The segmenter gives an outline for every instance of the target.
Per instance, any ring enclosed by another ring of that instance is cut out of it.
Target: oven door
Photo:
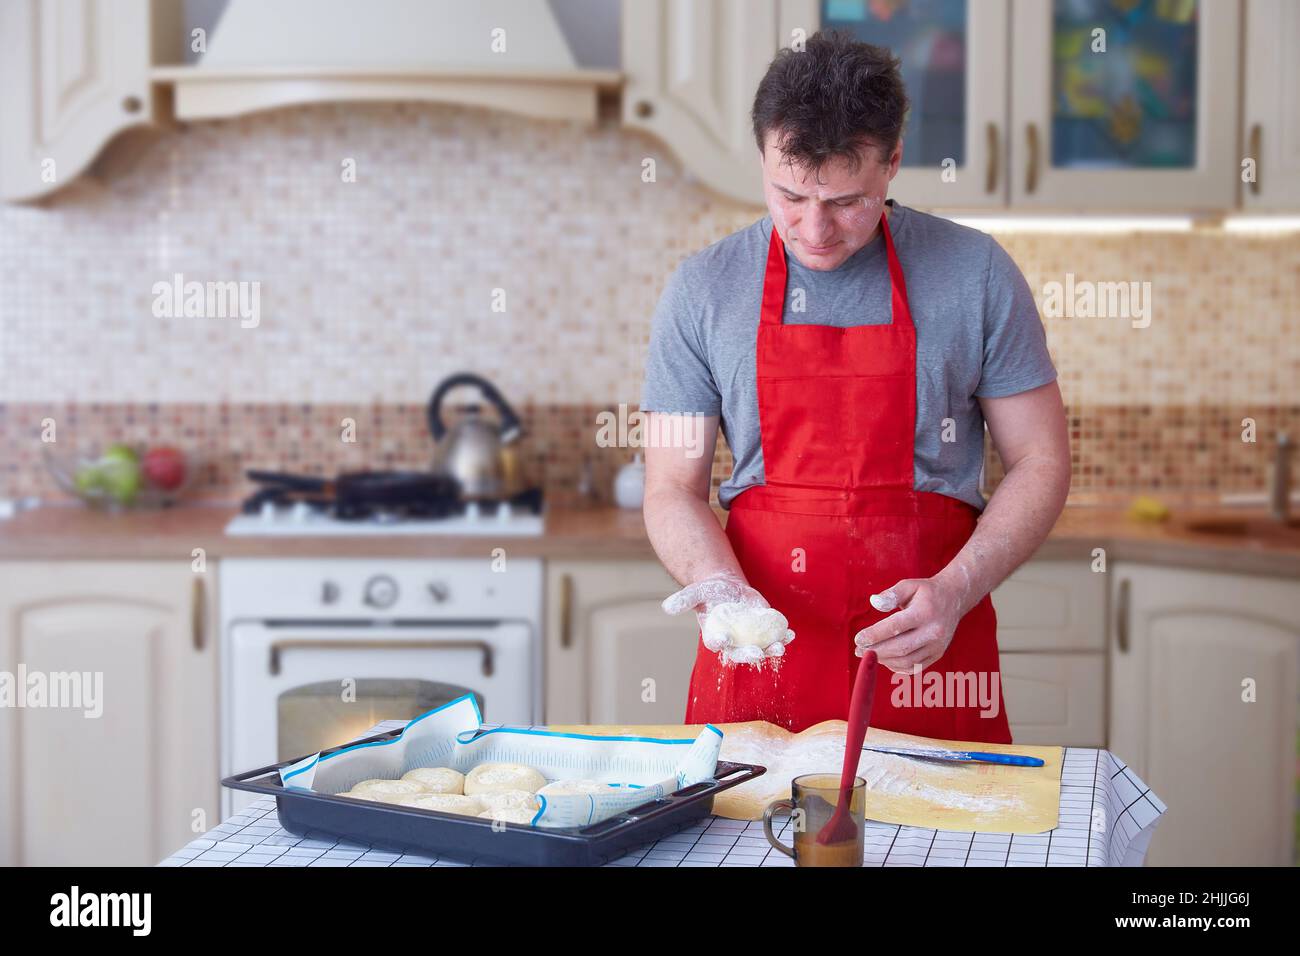
[[[414,625],[347,623],[319,624],[250,622],[232,624],[228,643],[223,776],[311,753],[346,742],[384,719],[409,719],[470,692],[476,696],[486,722],[528,725],[538,720],[539,677],[534,630],[525,622],[425,622]],[[248,803],[252,795],[223,792],[223,808],[230,814]]]

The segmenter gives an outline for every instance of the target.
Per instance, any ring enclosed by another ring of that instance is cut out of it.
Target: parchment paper
[[[1014,753],[1043,758],[1044,767],[1029,768],[969,763],[942,763],[863,751],[857,772],[868,782],[866,817],[883,822],[946,830],[1031,834],[1057,828],[1063,751],[1060,747],[974,743],[918,737],[870,728],[867,744]],[[767,774],[717,795],[713,813],[728,819],[759,820],[767,804],[790,796],[790,780],[805,773],[840,773],[847,725],[842,721],[827,721],[795,734],[773,724],[760,721],[717,725],[724,733],[719,759],[767,766]],[[582,734],[691,737],[699,733],[705,725],[563,725],[549,729]]]
[[[283,785],[329,794],[342,794],[364,779],[395,779],[416,767],[448,767],[463,772],[485,762],[521,763],[538,769],[548,780],[589,779],[605,783],[610,789],[596,793],[538,796],[539,807],[530,825],[540,827],[573,827],[603,820],[711,777],[716,772],[720,730],[700,724],[700,732],[685,738],[681,725],[667,738],[647,738],[636,735],[587,735],[507,727],[485,728],[474,696],[467,694],[407,722],[400,735],[386,741],[356,744],[328,754],[308,756],[280,770]]]

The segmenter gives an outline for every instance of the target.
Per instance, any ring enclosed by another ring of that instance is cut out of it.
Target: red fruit
[[[154,486],[167,491],[175,490],[183,483],[186,471],[184,455],[177,449],[166,445],[148,449],[142,460],[142,470],[148,481]]]

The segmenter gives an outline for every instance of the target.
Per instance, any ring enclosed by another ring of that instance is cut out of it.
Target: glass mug
[[[797,867],[859,867],[863,865],[864,840],[865,780],[856,776],[851,790],[848,818],[855,826],[856,834],[853,839],[831,844],[817,844],[817,835],[833,815],[839,799],[840,774],[809,774],[794,778],[791,785],[792,798],[773,802],[764,812],[764,829],[768,842],[776,849],[793,858]],[[791,814],[794,825],[793,848],[780,843],[773,832],[772,816],[781,809]]]

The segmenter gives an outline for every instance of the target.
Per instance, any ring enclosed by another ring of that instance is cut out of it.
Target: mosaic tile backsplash
[[[243,495],[245,466],[327,473],[361,467],[425,467],[431,451],[423,407],[436,382],[466,368],[495,381],[523,414],[529,431],[525,460],[532,474],[561,493],[574,487],[586,459],[601,493],[631,450],[595,446],[596,413],[637,402],[652,310],[663,282],[681,258],[753,220],[759,214],[697,186],[659,142],[614,128],[547,123],[452,107],[399,104],[307,107],[197,125],[164,134],[111,183],[77,183],[42,206],[0,206],[0,496],[56,494],[41,464],[40,422],[56,420],[61,444],[172,441],[206,463],[196,494],[225,501]],[[1191,233],[1101,236],[1012,233],[998,236],[1044,305],[1053,282],[1150,282],[1150,325],[1139,329],[1127,318],[1043,317],[1072,422],[1076,492],[1260,491],[1276,431],[1300,432],[1300,235],[1248,237],[1200,227]],[[173,315],[155,285],[183,280],[256,288],[257,320]],[[1258,421],[1259,444],[1241,442],[1241,419]],[[338,441],[341,419],[357,420],[357,443]],[[657,160],[657,183],[641,182],[645,157]],[[715,462],[715,484],[731,463],[724,447]]]

